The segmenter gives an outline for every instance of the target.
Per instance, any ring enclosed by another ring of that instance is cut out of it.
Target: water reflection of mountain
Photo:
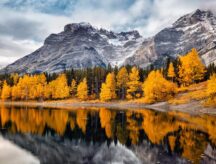
[[[141,151],[145,148],[140,145],[146,142],[150,146],[155,146],[156,144],[157,149],[162,149],[168,153],[171,158],[177,154],[187,159],[198,163],[204,159],[208,159],[208,154],[205,153],[209,150],[209,145],[214,150],[216,139],[216,117],[207,115],[197,116],[192,116],[188,114],[177,112],[169,112],[167,113],[157,112],[150,110],[127,110],[123,111],[115,110],[111,110],[103,108],[99,109],[83,109],[70,111],[66,110],[42,110],[38,109],[6,108],[2,106],[0,111],[1,125],[2,128],[6,128],[7,136],[16,136],[18,132],[20,136],[27,133],[33,137],[45,138],[49,137],[60,140],[67,140],[79,145],[84,144],[91,149],[94,146],[106,144],[109,145],[113,142],[128,146],[134,152],[141,146]]]

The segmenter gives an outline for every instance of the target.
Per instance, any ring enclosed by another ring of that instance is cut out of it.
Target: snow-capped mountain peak
[[[147,39],[145,39],[140,35],[138,31],[120,32],[119,33],[103,29],[99,29],[86,22],[76,23],[69,24],[65,26],[63,31],[57,34],[52,34],[46,38],[43,46],[34,52],[18,60],[1,71],[0,73],[23,72],[57,72],[72,68],[76,69],[97,66],[106,67],[109,63],[113,66],[119,66],[127,64],[133,65],[137,65],[141,67],[148,67],[150,64],[161,65],[168,57],[175,58],[179,55],[187,53],[192,48],[196,48],[201,56],[206,65],[216,61],[216,30],[216,17],[210,10],[199,10],[199,9],[183,16],[173,23],[172,26],[165,28],[152,37]]]

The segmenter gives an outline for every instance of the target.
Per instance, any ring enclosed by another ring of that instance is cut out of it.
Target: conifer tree
[[[11,95],[11,88],[7,83],[5,80],[4,82],[1,94],[1,98],[4,100],[9,99]]]
[[[16,85],[14,85],[11,90],[13,90],[11,92],[11,96],[13,100],[21,99],[21,90],[20,86]]]
[[[117,74],[117,86],[120,93],[121,99],[124,99],[126,95],[127,85],[127,84],[129,80],[127,69],[124,67],[122,67]]]
[[[81,81],[77,87],[77,97],[82,100],[86,100],[88,97],[88,92],[87,81],[85,77],[82,82]]]
[[[167,76],[173,80],[171,81],[173,81],[176,75],[175,76],[175,72],[174,67],[172,61],[169,65],[168,69],[168,73]]]
[[[140,88],[140,84],[139,79],[140,79],[139,74],[139,70],[135,67],[133,67],[129,75],[129,81],[127,83],[127,88],[128,86],[127,93],[127,98],[130,99],[138,97],[137,95],[137,91],[138,92]]]
[[[151,103],[159,101],[167,100],[173,96],[176,92],[176,90],[177,86],[173,83],[165,79],[160,71],[156,70],[158,71],[151,71],[147,78],[144,82],[142,89],[143,89],[145,100],[146,101],[144,102]]]
[[[14,74],[10,74],[12,75],[10,76],[13,82],[13,85],[16,85],[17,84],[19,79],[19,75],[16,73],[12,73]]]
[[[207,86],[207,93],[209,97],[208,101],[209,105],[216,105],[216,74],[213,74],[208,81]]]
[[[47,88],[47,92],[50,92],[51,93],[51,97],[54,99],[60,99],[67,98],[69,95],[69,88],[67,84],[67,79],[65,74],[60,74],[56,80],[54,80],[49,83],[49,87]]]
[[[101,92],[100,95],[100,99],[103,101],[107,101],[113,99],[117,98],[116,97],[116,85],[115,76],[113,72],[111,73],[110,73],[107,75],[105,83],[102,84]]]
[[[72,79],[70,88],[70,92],[72,96],[75,96],[76,94],[77,88],[77,84],[75,79]]]
[[[206,73],[205,67],[200,58],[198,54],[198,53],[194,47],[189,53],[184,56],[182,56],[180,57],[179,74],[179,80],[182,85],[187,86],[195,82],[202,80],[204,77],[205,71]]]

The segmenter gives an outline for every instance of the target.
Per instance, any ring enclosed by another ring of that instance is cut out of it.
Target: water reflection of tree
[[[153,144],[161,145],[169,148],[170,151],[180,154],[186,158],[196,162],[198,162],[208,143],[215,145],[216,141],[216,120],[214,116],[203,115],[201,116],[192,116],[186,113],[174,112],[162,113],[149,110],[133,110],[118,111],[102,108],[98,110],[84,109],[80,109],[71,111],[65,110],[41,110],[33,108],[26,109],[24,108],[6,108],[5,106],[1,106],[0,112],[1,126],[3,128],[7,127],[10,132],[30,133],[40,135],[44,135],[50,130],[62,137],[68,137],[71,139],[78,139],[83,138],[83,141],[89,142],[93,141],[94,143],[108,141],[109,144],[113,140],[121,142],[122,144],[131,145],[127,143],[138,144],[145,138]]]

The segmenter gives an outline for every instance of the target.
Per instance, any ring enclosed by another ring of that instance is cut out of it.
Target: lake
[[[172,111],[168,112],[162,112],[146,109],[127,109],[123,110],[118,109],[96,108],[76,108],[70,110],[66,109],[53,109],[37,107],[24,107],[6,106],[2,105],[0,108],[0,115],[1,135],[6,139],[14,143],[21,148],[30,152],[39,159],[41,163],[77,163],[108,164],[112,163],[119,164],[164,163],[216,163],[216,116],[206,115],[207,114],[197,115],[193,115],[186,113]]]

